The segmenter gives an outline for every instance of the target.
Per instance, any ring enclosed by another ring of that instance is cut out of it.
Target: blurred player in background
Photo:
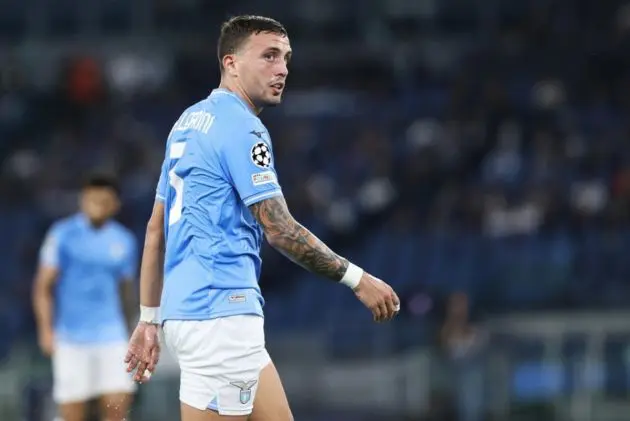
[[[218,45],[218,55],[222,76],[220,87],[212,92],[209,97],[186,110],[173,127],[167,141],[166,154],[157,188],[157,198],[147,229],[141,272],[141,320],[132,336],[126,360],[138,381],[146,381],[156,365],[159,353],[158,326],[163,323],[165,341],[181,367],[180,401],[183,421],[204,421],[221,420],[288,421],[293,419],[279,376],[265,348],[263,325],[263,300],[258,284],[261,268],[260,250],[263,233],[272,246],[296,263],[313,272],[351,287],[359,300],[371,310],[376,321],[390,320],[399,310],[399,300],[391,287],[336,254],[292,217],[284,200],[275,169],[269,133],[257,116],[264,107],[280,104],[288,72],[291,49],[286,29],[274,19],[240,15],[223,24]]]
[[[87,401],[98,397],[102,420],[119,421],[125,419],[136,385],[126,371],[123,363],[128,337],[128,321],[133,307],[132,300],[137,262],[137,243],[131,232],[112,219],[120,207],[118,188],[116,180],[104,174],[93,174],[85,181],[80,194],[80,212],[54,223],[47,234],[40,253],[40,261],[36,276],[33,298],[40,346],[43,353],[52,358],[53,374],[53,395],[64,421],[85,421]]]

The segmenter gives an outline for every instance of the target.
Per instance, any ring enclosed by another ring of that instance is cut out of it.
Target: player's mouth
[[[270,85],[274,91],[274,93],[278,94],[282,92],[285,85],[284,83],[280,82]]]

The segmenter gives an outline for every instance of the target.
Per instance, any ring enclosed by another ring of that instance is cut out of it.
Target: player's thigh
[[[134,395],[127,393],[113,393],[104,395],[99,398],[99,403],[100,419],[105,421],[122,421],[126,420],[132,401]]]
[[[70,403],[60,404],[58,409],[63,421],[86,421],[86,416],[87,412],[88,404],[87,402],[74,402]]]
[[[250,417],[250,421],[293,421],[292,413],[278,372],[273,362],[270,362],[261,372],[259,378],[259,385],[254,402],[253,412]]]
[[[235,416],[227,415],[222,415],[215,411],[207,409],[203,410],[198,409],[184,403],[181,403],[181,421],[248,421],[250,415],[239,415]]]
[[[93,369],[96,373],[94,381],[94,388],[99,397],[107,395],[114,396],[132,395],[136,390],[136,385],[131,376],[126,370],[124,360],[127,350],[127,344],[124,342],[115,342],[113,343],[99,344],[94,347],[95,356]],[[125,402],[131,398],[126,397]]]
[[[93,368],[93,361],[94,357],[92,349],[89,347],[75,344],[63,343],[57,343],[52,356],[53,386],[53,397],[56,404],[73,408],[98,396],[98,392],[94,389],[95,381],[95,374]]]

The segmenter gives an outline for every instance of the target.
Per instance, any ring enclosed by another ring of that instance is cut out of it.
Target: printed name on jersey
[[[257,166],[261,168],[270,168],[272,158],[270,148],[266,143],[262,142],[258,142],[251,148],[251,158],[253,163]]]
[[[275,183],[277,183],[277,179],[275,173],[272,171],[266,171],[264,172],[252,174],[252,182],[254,186],[258,186],[266,184]]]
[[[197,111],[184,113],[177,121],[169,133],[169,137],[175,132],[189,130],[195,130],[207,134],[215,119],[215,116],[205,111]]]

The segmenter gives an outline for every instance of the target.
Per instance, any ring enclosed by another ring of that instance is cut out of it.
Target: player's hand
[[[40,329],[38,333],[38,343],[41,351],[46,357],[50,357],[53,353],[54,349],[54,332],[50,329]]]
[[[127,363],[127,372],[135,372],[133,379],[140,383],[147,382],[154,371],[159,360],[160,348],[158,332],[158,325],[140,322],[135,329],[130,339],[127,353],[124,361]]]
[[[398,297],[391,287],[386,283],[379,279],[374,277],[366,272],[364,272],[360,282],[354,290],[356,296],[373,314],[374,321],[379,322],[391,320],[400,310],[400,301]]]

